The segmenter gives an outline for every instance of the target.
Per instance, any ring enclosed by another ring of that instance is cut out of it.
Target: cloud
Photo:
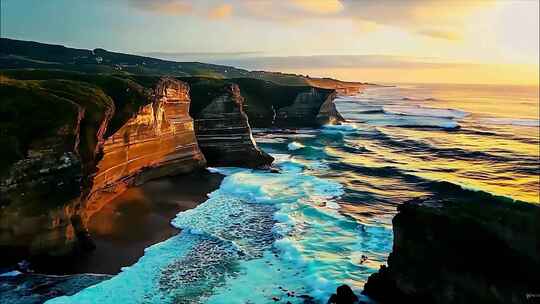
[[[430,29],[424,29],[426,30],[421,30],[417,31],[418,34],[426,36],[433,38],[451,40],[460,40],[463,38],[462,37],[459,33],[455,32],[451,32],[442,30]]]
[[[213,8],[209,11],[208,15],[210,19],[221,19],[225,18],[230,17],[233,11],[233,7],[229,4],[223,4],[217,6]]]
[[[193,10],[193,6],[190,1],[184,0],[129,0],[130,5],[136,8],[146,11],[154,13],[169,15],[182,15],[191,13]]]
[[[331,18],[342,20],[351,20],[353,25],[361,32],[372,31],[385,27],[393,27],[416,34],[431,38],[451,41],[460,40],[467,23],[466,18],[476,11],[489,7],[493,4],[494,0],[410,0],[404,1],[398,0],[376,1],[346,0],[282,0],[278,1],[266,0],[229,0],[225,2],[214,0],[201,1],[191,0],[128,0],[134,7],[151,12],[172,15],[191,14],[212,19],[222,19],[232,16],[233,10],[236,17],[265,21],[281,22],[287,24],[301,24],[305,20],[326,18],[325,22],[332,22]]]
[[[343,5],[340,0],[291,0],[292,4],[296,6],[301,10],[316,14],[331,14],[339,12],[343,9]]]
[[[466,20],[471,14],[477,11],[491,6],[494,1],[490,0],[474,0],[466,1],[444,0],[422,0],[394,1],[390,0],[385,2],[381,1],[369,1],[341,0],[344,6],[344,11],[343,15],[358,21],[371,22],[381,26],[386,26],[397,27],[418,34],[437,39],[456,40],[461,39],[461,35],[467,23]]]

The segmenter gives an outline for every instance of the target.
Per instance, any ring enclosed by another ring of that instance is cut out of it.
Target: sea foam
[[[187,303],[237,303],[240,298],[242,302],[258,303],[273,303],[275,298],[284,299],[293,303],[301,303],[304,299],[290,295],[309,295],[324,303],[339,284],[348,283],[358,292],[369,273],[376,270],[363,265],[351,263],[351,256],[358,256],[358,243],[361,239],[356,221],[340,214],[337,210],[339,206],[336,202],[343,193],[343,187],[335,182],[309,175],[305,165],[292,159],[285,158],[277,161],[281,173],[235,168],[214,168],[210,170],[225,175],[220,188],[208,195],[210,199],[193,209],[179,213],[172,223],[176,227],[183,229],[181,233],[162,243],[149,247],[139,261],[111,279],[86,289],[70,297],[53,298],[49,303],[115,303],[124,302],[173,303],[180,299]]]

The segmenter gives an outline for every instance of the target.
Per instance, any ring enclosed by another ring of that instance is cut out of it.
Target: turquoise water
[[[343,186],[336,182],[315,176],[314,172],[328,170],[321,162],[291,158],[288,154],[277,154],[280,173],[273,173],[242,169],[211,169],[226,175],[220,188],[211,194],[209,199],[197,208],[181,213],[172,221],[173,225],[183,229],[181,234],[147,249],[144,256],[134,265],[126,268],[118,275],[109,280],[84,290],[74,296],[53,299],[48,303],[131,303],[135,302],[156,303],[272,303],[274,298],[286,300],[292,303],[302,303],[305,299],[297,296],[308,295],[324,302],[340,283],[348,283],[360,290],[362,281],[383,262],[391,244],[391,232],[388,227],[364,225],[338,212],[338,199],[344,195]],[[361,254],[369,255],[373,260],[368,263],[360,264]]]
[[[211,168],[226,176],[219,189],[210,194],[208,200],[194,209],[180,213],[171,223],[183,230],[180,234],[146,249],[145,254],[137,263],[124,269],[120,274],[71,296],[52,299],[47,303],[277,303],[302,303],[311,296],[317,303],[325,303],[331,293],[341,284],[348,284],[359,294],[368,276],[383,264],[391,250],[392,240],[391,220],[398,205],[409,199],[425,195],[455,196],[475,198],[475,193],[486,192],[498,197],[536,202],[540,175],[538,146],[537,91],[524,88],[503,89],[499,88],[406,86],[398,88],[374,88],[359,96],[343,98],[335,103],[349,122],[340,126],[329,126],[319,129],[275,130],[253,130],[259,146],[274,156],[276,172],[231,168]],[[513,110],[510,114],[498,105],[502,99]]]

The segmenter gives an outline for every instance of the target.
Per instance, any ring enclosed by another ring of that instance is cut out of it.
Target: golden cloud
[[[343,4],[338,0],[292,0],[292,3],[300,9],[310,13],[321,14],[333,14],[339,12],[343,9]]]
[[[418,34],[433,38],[440,39],[451,40],[455,41],[460,40],[462,39],[462,35],[456,32],[447,31],[443,30],[431,29],[423,29],[425,30],[421,30],[417,31]]]
[[[418,34],[437,39],[456,40],[460,40],[467,19],[473,12],[493,6],[494,1],[490,0],[472,0],[468,1],[448,0],[420,0],[398,1],[367,1],[341,0],[344,7],[344,15],[357,21],[370,22],[380,25],[385,26],[397,27]]]
[[[233,9],[232,5],[228,4],[223,4],[215,7],[210,10],[208,14],[208,17],[212,19],[221,19],[229,17],[232,15]]]
[[[282,0],[278,1],[264,0],[230,0],[225,3],[215,0],[202,1],[188,0],[129,0],[135,7],[157,13],[173,15],[190,14],[207,17],[211,19],[223,19],[231,16],[233,11],[237,17],[278,22],[289,24],[300,24],[304,21],[315,18],[325,18],[350,19],[360,32],[374,31],[383,26],[393,27],[435,39],[443,39],[451,41],[460,40],[468,16],[478,10],[491,6],[494,0],[414,0],[400,1],[396,0],[382,1],[336,0]]]

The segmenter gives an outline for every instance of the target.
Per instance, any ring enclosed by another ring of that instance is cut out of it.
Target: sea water
[[[517,87],[426,85],[404,85],[397,87],[374,87],[355,97],[342,97],[335,102],[348,123],[338,126],[326,126],[320,129],[254,130],[260,147],[275,157],[275,172],[234,168],[210,168],[226,176],[219,189],[209,194],[208,200],[194,209],[179,213],[171,224],[183,230],[180,234],[146,249],[139,261],[112,278],[82,290],[74,295],[52,299],[49,303],[303,303],[308,300],[323,304],[339,285],[348,283],[358,295],[369,275],[383,265],[392,247],[391,221],[398,205],[411,198],[427,195],[475,197],[475,193],[490,193],[494,199],[520,200],[538,204],[540,182],[538,100],[538,88]]]

